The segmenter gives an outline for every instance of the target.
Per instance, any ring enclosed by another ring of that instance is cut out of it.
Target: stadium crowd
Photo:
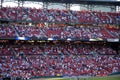
[[[0,37],[5,37],[3,38],[7,37],[11,37],[16,36],[16,34],[12,27],[10,25],[0,24]]]
[[[37,46],[33,45],[34,46],[26,45],[19,45],[11,46],[7,45],[5,46],[1,45],[0,49],[0,53],[1,53],[0,55],[10,55],[13,54],[11,55],[18,53],[24,54],[26,55],[37,54],[42,55],[40,54],[53,55],[71,55],[69,54],[76,55],[86,55],[84,54],[89,55],[93,54],[108,55],[113,55],[117,54],[115,50],[113,49],[108,45],[104,45],[88,44],[79,44],[75,45],[71,44],[67,45],[68,44],[62,45],[51,45],[45,44],[43,45],[38,45],[40,46],[36,45]]]
[[[22,45],[19,43],[13,45],[1,43],[0,46],[0,77],[13,77],[26,78],[28,79],[32,77],[47,76],[107,76],[114,72],[120,72],[120,55],[117,55],[117,51],[114,49],[109,45],[103,44],[105,45],[99,44],[96,45],[92,44],[60,44],[55,44],[57,45],[49,44],[45,43],[45,44],[36,45],[31,43],[33,45],[25,44]],[[13,37],[23,37],[52,38],[64,39],[71,38],[88,39],[92,38],[113,39],[120,38],[120,28],[111,27],[107,26],[83,25],[77,26],[66,26],[62,27],[60,26],[52,27],[48,25],[48,27],[43,27],[20,25],[0,24],[0,38]],[[43,9],[23,8],[19,7],[13,8],[9,7],[5,7],[0,9],[0,19],[17,20],[37,21],[50,22],[58,22],[87,23],[95,23],[95,24],[99,23],[104,24],[102,23],[109,24],[116,24],[120,23],[120,13],[105,12],[95,11],[79,11],[63,10]]]
[[[120,56],[115,54],[117,52],[108,46],[102,45],[104,47],[102,47],[98,45],[94,46],[93,44],[82,44],[72,45],[74,44],[65,45],[65,46],[61,44],[62,45],[51,45],[45,44],[43,45],[31,45],[33,46],[25,45],[1,45],[0,48],[0,66],[1,76],[4,77],[4,76],[11,77],[15,77],[26,78],[28,79],[32,77],[47,76],[89,76],[106,76],[114,72],[116,72],[120,71]]]
[[[25,20],[32,21],[30,20],[37,21],[53,22],[67,22],[82,23],[101,23],[116,24],[120,23],[120,13],[107,12],[95,11],[78,11],[64,10],[60,10],[48,9],[44,9],[28,8],[17,7],[15,8],[8,7],[4,7],[0,9],[0,17],[1,19],[16,20]]]
[[[23,26],[18,25],[20,26],[16,25],[18,26],[11,25],[7,25],[1,24],[0,27],[1,31],[0,29],[0,35],[1,33],[0,37],[16,37],[14,36],[23,37],[34,37],[41,38],[45,37],[46,38],[56,38],[61,39],[72,38],[87,39],[93,38],[93,39],[95,38],[110,39],[120,38],[120,29],[118,29],[114,27],[114,28],[99,26],[82,26],[82,25],[78,27],[73,26],[59,27],[61,26],[55,27],[35,27],[25,26],[21,25]]]

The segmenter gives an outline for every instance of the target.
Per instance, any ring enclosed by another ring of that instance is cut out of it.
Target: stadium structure
[[[120,80],[120,0],[0,0],[0,80]]]

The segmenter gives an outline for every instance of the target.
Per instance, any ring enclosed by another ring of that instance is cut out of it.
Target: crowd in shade
[[[4,46],[6,45],[1,45],[0,48],[0,53],[1,53],[0,55],[12,55],[18,53],[24,54],[27,55],[35,54],[42,55],[42,54],[49,55],[72,55],[70,54],[75,55],[92,55],[96,54],[105,55],[113,55],[117,54],[116,50],[112,49],[111,46],[107,45],[103,45],[89,44],[78,44],[76,45],[72,44],[66,45],[68,44],[62,45],[51,45],[45,44],[43,45],[32,45],[34,46],[26,45],[14,45],[12,46],[8,45]]]
[[[84,44],[79,44],[73,45],[75,44],[63,45],[62,44],[56,45],[47,44],[43,44],[41,45],[31,45],[33,46],[25,45],[1,45],[0,50],[0,68],[1,74],[4,78],[4,76],[9,77],[15,77],[26,78],[28,79],[32,77],[45,76],[107,76],[111,74],[112,73],[120,71],[120,57],[119,55],[115,55],[117,54],[116,51],[109,46],[105,45]]]
[[[28,55],[24,57],[20,56],[12,57],[14,56],[1,56],[1,60],[0,58],[1,64],[0,62],[1,68],[0,66],[1,72],[1,74],[4,78],[4,76],[9,77],[14,77],[27,78],[43,76],[107,76],[114,72],[116,72],[120,71],[120,57],[116,56],[105,55],[103,56],[94,56],[72,55],[61,55],[63,56],[55,55],[43,55],[45,56],[39,55]]]
[[[0,11],[0,18],[4,19],[15,20],[23,20],[32,21],[30,20],[37,21],[53,22],[66,22],[81,23],[103,23],[101,24],[105,23],[112,24],[120,23],[120,13],[110,12],[93,11],[84,11],[86,10],[80,11],[76,11],[66,10],[62,10],[46,9],[25,8],[19,7],[14,8],[8,7],[4,7],[6,8],[1,8]]]
[[[15,30],[13,30],[13,29],[10,25],[6,25],[0,24],[0,37],[12,37],[16,36]]]
[[[118,28],[113,27],[113,28],[108,27],[96,26],[81,26],[77,27],[73,26],[59,27],[61,26],[55,27],[39,27],[21,26],[19,25],[15,26],[11,25],[7,25],[1,24],[0,27],[1,31],[0,29],[0,37],[16,37],[14,36],[23,37],[30,37],[45,38],[43,37],[48,38],[56,38],[61,39],[72,38],[87,39],[93,38],[93,39],[95,38],[110,39],[120,38],[120,29]]]

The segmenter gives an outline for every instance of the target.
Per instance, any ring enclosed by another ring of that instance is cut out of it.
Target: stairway
[[[109,31],[105,28],[104,29],[108,34],[112,36],[112,38],[116,37],[116,35],[114,35]]]
[[[55,17],[49,13],[48,12],[46,8],[44,11],[44,12],[49,20],[47,21],[49,21],[52,22],[50,21],[54,22],[55,21]]]
[[[11,26],[12,28],[15,32],[16,36],[20,36],[19,33],[15,27],[16,26]]]
[[[9,20],[8,16],[1,10],[0,11],[3,15],[4,17],[5,15],[5,18]]]
[[[71,12],[73,11],[69,11],[70,16],[72,16],[72,19],[75,19],[75,22],[78,23],[79,23],[79,21],[77,17]]]
[[[109,19],[109,23],[112,23],[113,22],[111,17],[106,13],[106,15]]]

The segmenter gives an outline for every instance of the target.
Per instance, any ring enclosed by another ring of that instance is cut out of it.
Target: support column
[[[94,6],[95,5],[88,5],[87,8],[88,6],[88,10],[93,10]]]
[[[1,0],[1,9],[3,6],[3,1],[5,0]]]
[[[21,0],[18,0],[18,7],[20,7]]]
[[[43,2],[43,8],[49,9],[48,8],[49,3],[47,2]]]
[[[70,4],[66,3],[66,10],[70,10]]]
[[[111,10],[111,12],[116,12],[116,6],[110,6]]]
[[[116,11],[120,11],[120,6],[116,6]]]
[[[22,2],[22,10],[21,11],[23,12],[23,9],[24,1],[20,1]],[[23,18],[22,20],[23,16],[23,13],[22,15],[21,21],[23,22]]]

